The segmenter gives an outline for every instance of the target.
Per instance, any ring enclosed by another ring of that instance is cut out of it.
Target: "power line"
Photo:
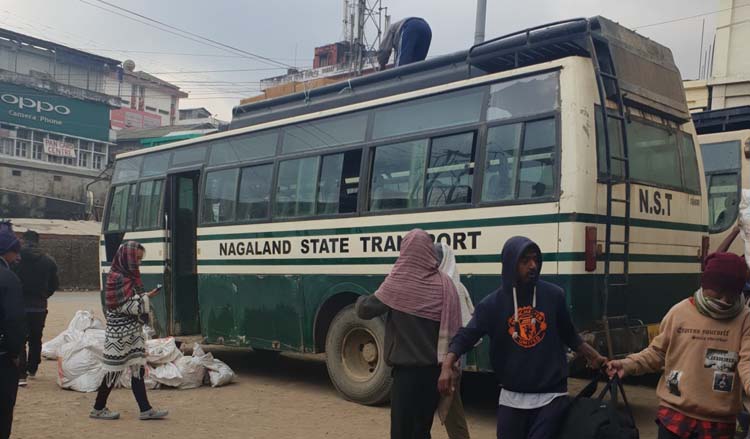
[[[750,4],[746,5],[741,5],[730,8],[723,9],[690,16],[683,17],[645,25],[632,27],[634,30],[657,26],[698,18],[719,13],[750,6]]]
[[[241,58],[246,59],[245,56],[234,54],[212,54],[202,53],[184,52],[162,51],[149,51],[141,50],[119,49],[105,49],[93,47],[94,48],[82,48],[79,50],[97,50],[103,52],[113,52],[130,53],[151,54],[170,55],[181,56],[208,57],[225,58]],[[276,57],[275,60],[292,61],[296,60],[296,58]],[[296,67],[300,69],[300,66]]]
[[[163,31],[167,32],[208,45],[218,46],[223,50],[229,50],[241,53],[259,61],[273,64],[288,68],[294,67],[285,63],[232,46],[212,39],[189,31],[184,30],[125,8],[115,5],[104,0],[92,0],[97,2],[127,13],[141,18],[181,33],[169,32],[168,30],[151,25],[150,26]],[[85,0],[78,0],[86,4],[97,7],[97,6]],[[119,15],[118,13],[109,9],[99,7],[101,9]],[[200,39],[189,38],[187,35]],[[141,22],[143,24],[149,24]]]

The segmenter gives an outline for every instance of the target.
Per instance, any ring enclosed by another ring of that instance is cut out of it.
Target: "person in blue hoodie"
[[[586,358],[591,368],[600,368],[607,359],[582,340],[572,322],[563,289],[556,285],[539,279],[542,263],[542,254],[537,244],[525,237],[516,236],[508,240],[502,249],[502,287],[492,293],[477,305],[472,320],[453,337],[441,371],[438,386],[441,393],[447,395],[453,392],[456,362],[485,335],[489,335],[491,364],[501,386],[497,414],[497,437],[504,439],[553,439],[568,406],[566,347],[570,348]]]

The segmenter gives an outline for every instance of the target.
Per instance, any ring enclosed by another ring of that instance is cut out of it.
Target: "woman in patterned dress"
[[[105,405],[112,389],[126,370],[130,369],[132,390],[140,410],[139,419],[144,420],[164,418],[168,415],[168,411],[154,409],[148,402],[144,380],[146,357],[143,327],[148,318],[150,298],[158,294],[159,288],[148,292],[144,292],[139,269],[145,250],[142,245],[134,241],[127,241],[119,247],[112,263],[105,285],[105,313],[106,319],[105,342],[102,361],[105,374],[98,391],[94,407],[90,414],[90,418],[112,420],[119,418],[119,413],[111,411]]]

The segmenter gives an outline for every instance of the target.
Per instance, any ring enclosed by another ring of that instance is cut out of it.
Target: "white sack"
[[[203,383],[206,374],[206,370],[203,364],[206,359],[206,355],[200,346],[196,343],[194,344],[193,356],[184,356],[176,360],[175,363],[182,376],[182,383],[177,387],[180,389],[188,389],[200,387]]]
[[[60,348],[65,344],[80,339],[85,331],[89,329],[99,329],[104,330],[105,324],[90,311],[78,310],[70,322],[67,329],[51,340],[43,344],[41,353],[43,358],[52,359],[57,359]]]
[[[147,363],[155,365],[159,365],[173,362],[183,356],[182,352],[177,347],[173,337],[169,337],[165,338],[147,340],[146,343]]]
[[[104,330],[98,329],[89,329],[83,333],[82,337],[77,340],[67,343],[60,348],[58,358],[58,373],[57,382],[60,387],[81,392],[92,392],[97,390],[104,375],[100,360],[102,354],[104,342]]]

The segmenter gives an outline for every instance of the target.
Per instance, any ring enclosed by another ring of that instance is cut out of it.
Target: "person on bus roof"
[[[567,396],[567,371],[566,346],[584,356],[592,368],[600,368],[607,360],[582,340],[572,322],[563,290],[558,286],[539,279],[542,263],[542,254],[537,244],[525,237],[517,236],[506,241],[502,251],[502,286],[479,303],[470,322],[458,332],[451,342],[438,383],[440,392],[445,395],[455,392],[455,373],[456,361],[473,347],[486,334],[490,339],[490,361],[502,388],[499,398],[497,414],[497,437],[504,439],[554,439],[569,403]]]
[[[460,304],[454,283],[448,275],[440,272],[431,237],[422,229],[414,229],[405,236],[402,242],[399,257],[384,281],[373,295],[359,298],[355,306],[356,314],[363,319],[370,319],[387,314],[385,338],[386,363],[392,367],[391,410],[391,439],[429,439],[434,416],[439,400],[437,381],[440,371],[440,363],[445,356],[450,339],[461,325]]]
[[[382,40],[377,57],[381,70],[385,69],[392,51],[395,51],[394,62],[396,67],[424,60],[426,57],[430,46],[432,35],[430,27],[424,19],[417,17],[410,17],[401,20],[391,25]]]
[[[659,427],[658,439],[698,438],[732,439],[735,432],[735,420],[741,409],[741,390],[750,391],[750,310],[744,305],[741,294],[746,278],[746,266],[743,258],[731,253],[712,253],[706,259],[700,287],[691,297],[680,302],[671,308],[660,324],[659,333],[647,348],[622,360],[609,361],[607,370],[611,376],[616,373],[621,376],[663,372],[656,392],[661,402],[656,416]]]
[[[109,395],[123,373],[129,370],[131,374],[131,387],[140,411],[139,420],[145,420],[166,418],[168,411],[155,409],[150,404],[147,397],[144,379],[146,361],[145,342],[143,332],[143,325],[147,320],[149,309],[149,299],[159,293],[159,288],[145,293],[140,274],[140,264],[146,250],[139,242],[127,241],[120,245],[114,257],[105,283],[105,313],[106,321],[104,351],[102,357],[102,368],[105,373],[97,392],[95,403],[90,415],[92,419],[112,420],[120,418],[119,412],[110,411],[106,406]]]

